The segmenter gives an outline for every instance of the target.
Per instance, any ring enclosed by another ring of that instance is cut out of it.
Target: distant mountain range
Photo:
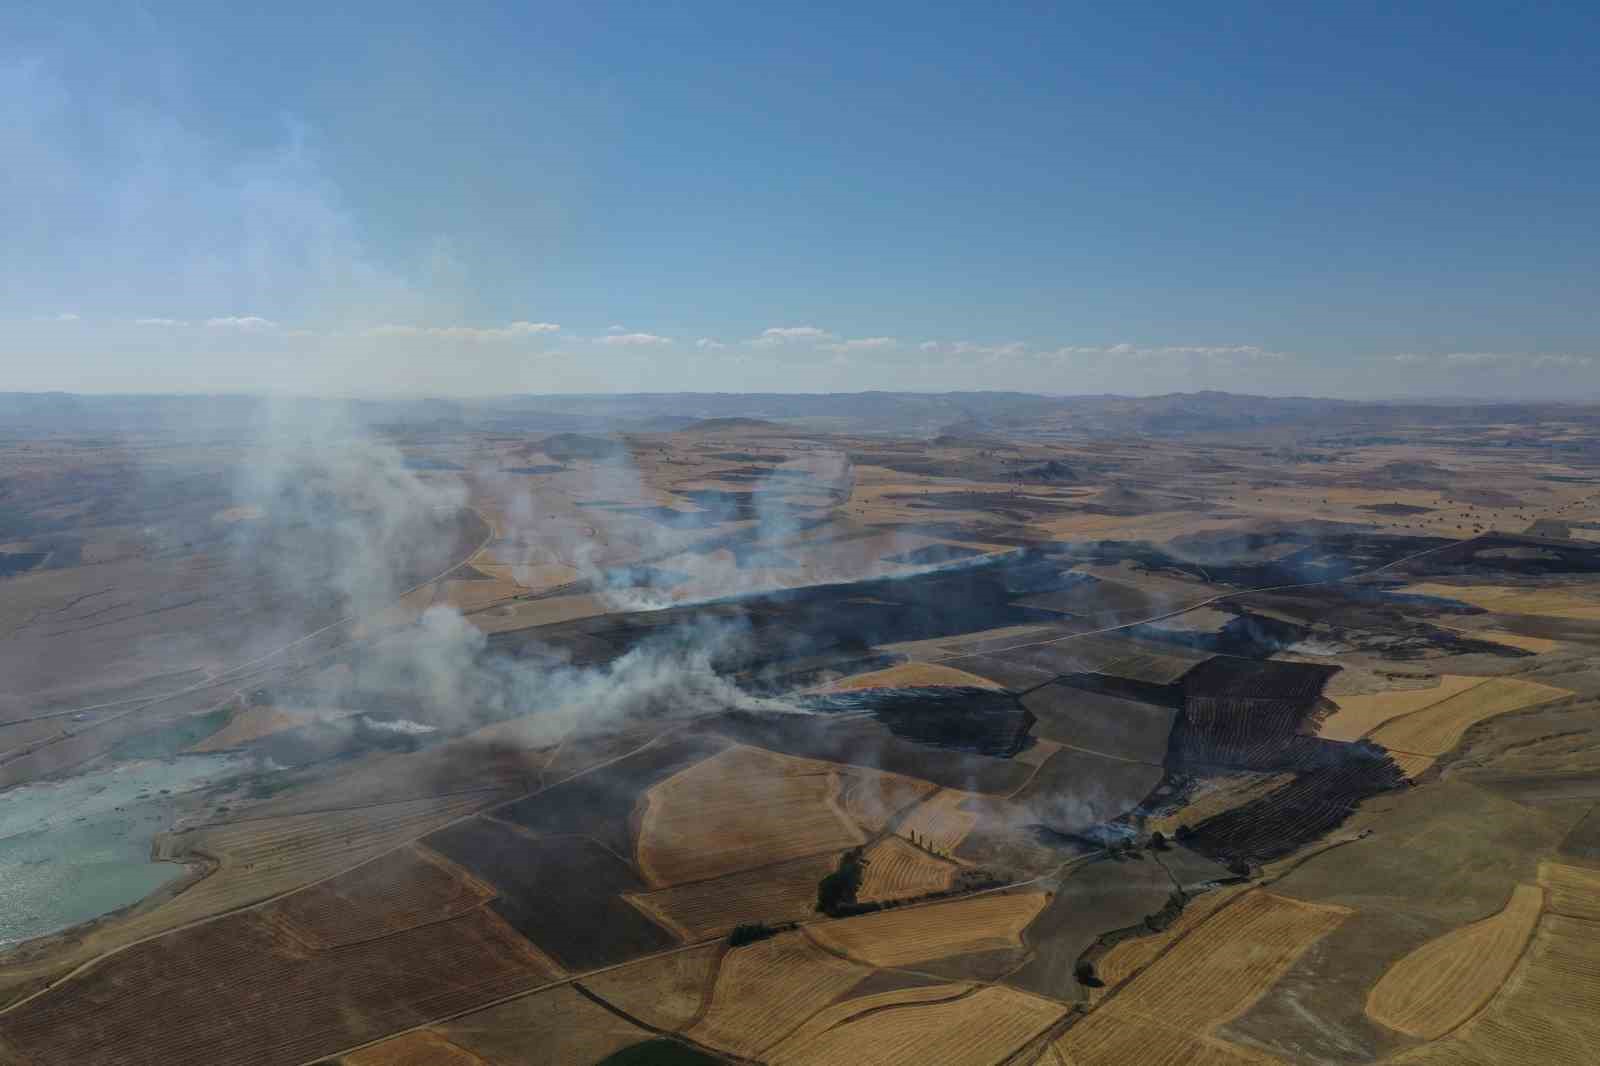
[[[16,436],[171,433],[230,436],[268,416],[272,404],[316,414],[339,414],[363,424],[399,431],[600,432],[657,432],[684,429],[706,421],[759,420],[802,430],[932,437],[940,435],[1095,436],[1205,434],[1278,427],[1313,432],[1427,426],[1502,424],[1531,426],[1550,421],[1600,423],[1600,407],[1557,404],[1425,401],[1368,402],[1298,397],[1261,397],[1212,391],[1144,397],[1106,395],[1058,396],[1013,392],[875,392],[814,394],[660,393],[564,395],[514,395],[477,399],[352,400],[334,399],[269,399],[244,395],[94,395],[63,393],[0,393],[0,433]]]

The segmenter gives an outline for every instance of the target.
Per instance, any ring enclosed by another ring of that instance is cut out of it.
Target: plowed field
[[[819,881],[837,868],[838,853],[829,852],[703,881],[696,881],[647,892],[628,894],[627,899],[688,940],[724,934],[739,924],[754,922],[773,923],[802,920],[814,915]]]
[[[274,909],[293,935],[320,949],[351,944],[467,913],[487,903],[495,894],[493,887],[470,876],[427,850],[411,846],[288,897]]]

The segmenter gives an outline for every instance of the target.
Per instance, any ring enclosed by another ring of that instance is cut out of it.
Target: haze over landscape
[[[166,3],[0,10],[0,1066],[943,1066],[1589,1066],[1600,1059],[1600,306],[1596,304],[1598,14],[1587,6],[1073,6],[473,5],[222,6]]]

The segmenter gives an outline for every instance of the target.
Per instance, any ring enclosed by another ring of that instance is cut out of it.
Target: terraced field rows
[[[836,803],[837,776],[829,764],[777,755],[765,750],[741,746],[729,749],[676,774],[648,791],[638,842],[638,867],[648,882],[658,887],[716,877],[746,869],[828,851],[839,851],[863,842],[866,838],[844,815]]]
[[[1393,719],[1370,733],[1370,738],[1388,748],[1425,755],[1442,755],[1453,749],[1468,729],[1479,722],[1508,712],[1569,696],[1571,691],[1515,678],[1492,678],[1452,697],[1400,718]]]
[[[865,853],[865,871],[857,899],[865,902],[910,898],[949,889],[957,868],[954,864],[937,860],[898,837],[887,837]]]
[[[1395,963],[1372,988],[1367,999],[1366,1013],[1378,1022],[1403,1033],[1430,1040],[1440,1038],[1470,1018],[1497,993],[1514,968],[1539,919],[1543,898],[1542,889],[1532,885],[1517,885],[1505,908],[1497,914],[1430,941]]]
[[[746,1057],[756,1057],[864,977],[868,970],[827,954],[795,931],[734,949],[727,953],[717,978],[709,1012],[688,1034],[693,1040]]]
[[[828,948],[878,966],[905,966],[953,955],[1021,947],[1021,932],[1045,906],[1048,897],[1040,891],[985,895],[926,906],[898,908],[809,927],[809,935]]]
[[[1066,1007],[1053,1001],[1004,987],[992,986],[948,1002],[890,1006],[839,1025],[804,1043],[787,1042],[775,1049],[769,1060],[778,1066],[832,1066],[841,1062],[862,1066],[919,1066],[935,1062],[952,1066],[985,1066],[1003,1059],[1065,1014]]]
[[[1178,1066],[1195,1062],[1225,1066],[1264,1061],[1265,1056],[1216,1040],[1209,1031],[1242,1013],[1287,970],[1306,948],[1331,931],[1351,913],[1348,909],[1307,903],[1258,890],[1215,913],[1132,980],[1115,996],[1062,1036],[1054,1047],[1073,1066]]]

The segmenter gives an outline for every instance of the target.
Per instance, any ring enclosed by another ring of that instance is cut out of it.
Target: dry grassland
[[[446,1038],[496,1066],[545,1066],[552,1063],[595,1064],[621,1049],[651,1038],[649,1032],[633,1025],[566,985],[515,999],[436,1027]]]
[[[1153,832],[1158,831],[1170,837],[1183,825],[1193,826],[1206,819],[1252,802],[1294,780],[1294,774],[1239,773],[1207,780],[1185,806],[1170,814],[1146,818],[1144,828]]]
[[[1421,755],[1399,752],[1390,752],[1390,758],[1408,779],[1415,780],[1433,766],[1437,760],[1434,756]]]
[[[704,760],[649,789],[638,841],[638,865],[647,882],[656,887],[713,878],[738,871],[825,852],[836,852],[863,842],[865,838],[836,803],[837,777],[830,764],[787,757],[751,747],[735,746]]]
[[[1450,626],[1443,626],[1469,638],[1491,642],[1539,654],[1547,653],[1561,647],[1562,642],[1552,639],[1521,635],[1500,629],[1469,629]]]
[[[1318,734],[1325,738],[1344,741],[1356,740],[1394,718],[1426,708],[1485,682],[1485,678],[1459,675],[1441,675],[1436,686],[1339,696],[1335,700],[1339,710],[1323,721]]]
[[[725,956],[715,984],[710,1010],[687,1034],[696,1041],[743,1056],[756,1057],[775,1044],[806,1019],[858,983],[868,973],[864,968],[837,958],[810,943],[796,931],[731,950]]]
[[[718,943],[660,956],[600,973],[583,981],[584,987],[625,1012],[663,1030],[676,1032],[694,1020],[711,988],[726,945]]]
[[[910,898],[949,889],[957,867],[954,863],[939,861],[898,837],[887,837],[865,852],[866,867],[857,899],[865,902]]]
[[[1425,1039],[1437,1040],[1466,1021],[1495,995],[1514,968],[1539,919],[1544,894],[1538,886],[1518,884],[1505,908],[1491,917],[1450,932],[1427,943],[1394,963],[1371,989],[1365,1006],[1368,1016],[1394,1030]]]
[[[883,911],[808,927],[808,934],[827,948],[877,966],[905,966],[955,955],[1022,947],[1021,933],[1046,905],[1048,898],[1044,892],[990,894],[944,903]]]
[[[1066,1008],[1057,1002],[996,985],[944,1002],[907,1002],[908,992],[892,993],[901,1003],[878,1005],[867,1014],[840,1018],[832,1027],[805,1041],[786,1040],[767,1057],[776,1066],[828,1066],[846,1062],[863,1066],[919,1066],[935,1062],[952,1066],[982,1066],[1001,1061],[1062,1016]],[[824,1012],[838,1015],[867,1001],[844,1003]],[[921,994],[935,989],[918,989]]]
[[[1194,930],[1221,906],[1243,891],[1251,890],[1249,885],[1229,885],[1200,895],[1188,902],[1179,918],[1161,932],[1119,942],[1100,957],[1095,966],[1096,975],[1108,990],[1121,984],[1151,962],[1166,948]]]
[[[877,688],[934,687],[969,687],[998,690],[1004,687],[993,681],[958,669],[937,664],[910,662],[885,669],[848,677],[819,688],[819,692],[841,692]]]
[[[847,816],[869,833],[882,832],[894,815],[934,792],[938,787],[923,780],[893,773],[867,770],[850,767],[840,767],[838,801]]]
[[[448,580],[443,583],[435,602],[447,604],[463,612],[510,598],[527,590],[515,581],[491,578],[486,580]]]
[[[1387,748],[1423,755],[1442,755],[1454,748],[1468,729],[1479,722],[1509,712],[1572,695],[1568,690],[1514,678],[1491,678],[1456,695],[1407,715],[1392,720],[1367,735]]]
[[[837,868],[838,852],[827,852],[771,866],[765,866],[709,880],[686,883],[649,892],[626,894],[624,898],[688,941],[722,934],[743,923],[797,921],[813,916],[819,881]]]
[[[1399,591],[1406,593],[1453,599],[1504,614],[1521,614],[1574,619],[1600,619],[1600,602],[1582,596],[1569,589],[1531,589],[1486,585],[1459,585],[1426,582],[1407,586]]]
[[[484,1060],[430,1031],[422,1030],[403,1035],[343,1057],[343,1066],[487,1066]]]
[[[1569,917],[1600,923],[1600,871],[1544,861],[1540,864],[1539,882],[1547,891],[1547,907],[1551,912]]]
[[[1386,1061],[1401,1066],[1593,1066],[1600,1036],[1600,924],[1549,913],[1541,921],[1519,966],[1501,991],[1483,1011],[1449,1037],[1400,1054]]]
[[[952,854],[979,821],[979,813],[960,809],[962,805],[976,798],[973,794],[945,788],[918,806],[901,823],[896,833],[909,839],[914,835],[918,844],[944,854]]]
[[[1177,1066],[1194,1062],[1221,1065],[1274,1060],[1210,1037],[1210,1030],[1242,1013],[1270,988],[1309,946],[1339,925],[1352,912],[1345,908],[1312,904],[1256,890],[1219,909],[1131,980],[1119,992],[1055,1042],[1059,1053],[1076,1066]]]

